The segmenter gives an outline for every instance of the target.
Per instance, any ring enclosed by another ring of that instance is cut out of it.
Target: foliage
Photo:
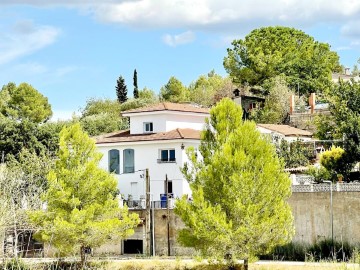
[[[80,123],[84,131],[85,131],[91,136],[95,136],[106,133],[110,133],[115,131],[122,130],[129,128],[129,125],[127,119],[121,117],[120,115],[116,116],[111,114],[105,113],[100,113],[102,114],[93,115],[85,117],[80,119]]]
[[[297,29],[279,26],[273,27],[263,27],[252,31],[244,39],[234,40],[232,43],[233,47],[227,50],[227,55],[224,59],[224,66],[226,70],[234,80],[235,82],[252,86],[261,86],[265,87],[269,79],[282,74],[285,76],[287,82],[289,86],[295,88],[299,87],[301,94],[309,94],[313,92],[318,92],[329,87],[331,80],[331,73],[340,69],[339,61],[339,57],[336,52],[331,51],[328,44],[315,41],[314,38]]]
[[[328,137],[339,140],[343,140],[343,148],[345,152],[342,158],[343,164],[346,164],[346,171],[350,170],[356,162],[360,161],[360,83],[353,81],[345,82],[340,80],[338,84],[334,84],[331,90],[327,94],[327,98],[329,101],[329,108],[331,115],[326,118],[321,118],[316,121],[319,131],[317,135],[322,139]],[[345,172],[344,177],[347,178],[347,172]]]
[[[144,107],[157,102],[156,100],[146,99],[139,98],[137,99],[130,99],[126,102],[120,105],[122,106],[120,107],[121,111],[124,111],[134,109],[141,107]],[[141,91],[140,92],[141,94]]]
[[[36,123],[40,123],[45,122],[51,118],[52,114],[51,106],[48,102],[48,99],[30,85],[26,83],[22,83],[17,86],[13,82],[3,86],[2,90],[0,92],[0,97],[4,98],[0,104],[0,110],[3,115],[11,119],[19,121],[26,120]]]
[[[26,211],[31,209],[33,210],[41,208],[41,202],[40,197],[46,188],[45,176],[49,171],[53,163],[52,158],[47,156],[43,153],[39,156],[23,148],[19,156],[19,160],[12,159],[5,164],[0,165],[0,191],[1,197],[0,201],[1,205],[0,212],[0,230],[6,227],[7,237],[12,237],[14,244],[11,250],[5,250],[17,258],[19,251],[18,247],[19,236],[25,231],[18,228],[27,229],[31,228]]]
[[[160,90],[160,100],[164,101],[177,102],[181,102],[188,101],[189,91],[186,86],[183,85],[182,82],[173,76],[169,79],[169,80]]]
[[[64,127],[60,134],[60,145],[55,166],[48,175],[48,189],[43,198],[47,205],[47,210],[30,212],[31,220],[40,228],[37,236],[41,241],[49,243],[58,250],[60,255],[73,254],[78,250],[81,255],[82,263],[85,259],[84,251],[86,247],[97,247],[108,241],[114,241],[133,233],[133,229],[139,222],[138,216],[134,214],[129,215],[126,208],[119,208],[117,197],[116,179],[106,171],[97,167],[102,155],[95,150],[95,143],[81,129],[79,123],[68,128]]]
[[[124,78],[121,76],[119,76],[115,89],[116,89],[116,93],[118,101],[120,104],[126,101],[127,101],[127,86],[126,86]]]
[[[83,130],[87,132],[90,136],[94,136],[99,135],[105,133],[110,133],[115,131],[127,129],[128,127],[128,122],[126,119],[122,118],[120,114],[121,110],[121,106],[127,102],[120,104],[115,100],[107,99],[95,99],[93,98],[88,100],[84,109],[82,109],[82,114],[79,120]]]
[[[294,168],[302,166],[306,166],[309,164],[309,160],[312,156],[313,154],[311,150],[301,140],[297,140],[291,143],[283,139],[282,139],[278,145],[277,143],[277,152],[278,156],[284,160],[285,166],[287,168]]]
[[[264,256],[260,256],[261,260],[266,260],[273,259],[271,260],[290,261],[306,261],[309,256],[315,261],[321,261],[328,260],[332,261],[334,258],[332,252],[332,246],[334,246],[335,254],[335,261],[349,261],[350,263],[352,256],[353,258],[358,248],[358,245],[351,245],[351,243],[334,240],[333,244],[331,239],[325,239],[312,244],[301,242],[292,242],[288,244],[281,246],[276,247],[272,253]]]
[[[116,100],[108,99],[101,99],[91,98],[86,101],[86,106],[81,111],[81,115],[82,119],[84,117],[102,114],[106,113],[118,116],[120,115],[120,106],[121,106]]]
[[[348,176],[350,173],[352,168],[352,164],[347,164],[345,159],[345,152],[342,148],[333,146],[331,149],[321,154],[320,159],[320,164],[329,171],[332,175],[333,180],[337,180],[338,176]]]
[[[58,136],[59,128],[64,124],[60,123],[45,123],[41,125],[25,120],[20,122],[11,120],[7,118],[0,118],[0,154],[5,156],[5,162],[9,157],[7,156],[11,155],[17,158],[22,149],[27,149],[31,152],[34,152],[38,154],[42,152],[47,152],[51,153],[55,152],[58,146]]]
[[[220,100],[225,97],[231,97],[234,87],[232,83],[230,78],[224,78],[217,74],[213,71],[206,75],[201,75],[195,82],[191,83],[189,87],[190,95],[190,101],[201,105],[205,107],[210,107]]]
[[[158,102],[159,98],[158,97],[153,90],[149,89],[146,87],[143,88],[143,89],[139,91],[139,98],[144,100],[148,100],[150,104],[150,100],[153,103]]]
[[[324,140],[334,140],[335,134],[333,133],[334,127],[334,121],[335,121],[334,117],[330,115],[321,114],[316,116],[315,115],[314,123],[316,127],[316,130],[314,136],[319,139]]]
[[[285,123],[289,114],[290,104],[290,97],[292,93],[290,89],[287,86],[287,84],[284,78],[278,75],[277,77],[270,79],[269,91],[269,95],[266,97],[264,107],[257,109],[251,111],[251,119],[258,123],[276,124],[280,124]]]
[[[326,167],[321,166],[318,168],[314,166],[309,166],[307,173],[308,174],[314,177],[314,181],[317,183],[320,183],[324,181],[325,180],[330,180],[332,177],[331,173],[325,168]]]
[[[25,262],[18,258],[13,258],[9,260],[5,260],[4,264],[2,269],[5,270],[29,270],[31,269],[30,266],[26,265]]]
[[[226,97],[211,109],[206,129],[202,134],[201,144],[199,148],[202,158],[198,159],[194,149],[188,149],[190,164],[186,163],[182,170],[190,185],[192,192],[193,199],[191,203],[184,197],[176,203],[175,213],[181,217],[187,227],[179,232],[179,241],[186,246],[191,246],[201,251],[203,255],[214,257],[219,260],[226,259],[230,264],[237,259],[251,259],[257,254],[270,252],[276,245],[288,243],[293,234],[293,227],[291,211],[286,199],[291,195],[289,175],[284,173],[281,161],[277,158],[274,146],[262,137],[253,122],[248,121],[242,122],[242,108]]]
[[[137,72],[135,68],[133,78],[133,84],[134,88],[133,95],[135,99],[139,98],[138,82],[137,81]]]

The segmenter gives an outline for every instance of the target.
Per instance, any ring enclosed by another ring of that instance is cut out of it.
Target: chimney
[[[350,69],[351,68],[348,67],[344,68],[344,71],[345,75],[351,75],[350,70]]]
[[[291,95],[290,98],[290,114],[293,114],[295,110],[295,95]]]
[[[311,112],[311,114],[313,114],[315,110],[315,93],[311,93],[309,99],[309,104]]]

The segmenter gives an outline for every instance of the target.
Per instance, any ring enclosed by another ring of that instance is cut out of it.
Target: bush
[[[21,259],[17,258],[13,258],[9,260],[6,260],[4,264],[2,269],[7,270],[30,270],[30,267],[25,264]]]
[[[359,245],[352,245],[347,242],[334,241],[334,248],[332,248],[332,239],[326,239],[311,245],[309,244],[297,242],[293,242],[283,246],[276,247],[273,252],[267,255],[263,255],[259,256],[260,259],[275,260],[298,261],[305,261],[310,258],[315,261],[327,260],[344,261],[351,261],[354,257],[358,256]]]

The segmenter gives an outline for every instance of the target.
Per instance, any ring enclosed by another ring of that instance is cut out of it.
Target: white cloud
[[[1,0],[0,5],[22,4],[26,5],[43,6],[55,5],[76,8],[104,23],[114,23],[140,29],[186,29],[218,32],[227,35],[235,34],[242,35],[259,26],[274,25],[284,25],[303,28],[307,26],[314,26],[321,23],[326,24],[335,24],[343,27],[342,34],[351,36],[359,33],[349,26],[357,23],[360,13],[360,0],[354,0],[237,0],[120,0],[46,0]]]
[[[7,63],[16,59],[23,56],[30,54],[43,48],[55,42],[61,30],[51,26],[41,25],[35,25],[32,21],[24,20],[16,23],[10,30],[6,31],[0,31],[0,65]]]
[[[275,0],[271,1],[267,0],[229,0],[225,1],[215,0],[179,0],[175,1],[163,0],[140,0],[136,1],[127,1],[119,3],[110,3],[103,5],[96,5],[92,6],[92,10],[99,20],[106,22],[118,23],[141,28],[177,27],[196,29],[216,30],[220,27],[223,30],[232,30],[242,28],[249,24],[257,24],[261,25],[274,24],[312,24],[320,21],[331,22],[342,22],[347,20],[356,19],[360,14],[360,1],[350,0],[304,0],[300,1],[296,0]]]
[[[181,45],[193,42],[195,39],[195,34],[191,31],[187,31],[177,35],[173,35],[167,34],[163,36],[163,40],[165,43],[166,44],[170,46],[175,47],[179,45]]]

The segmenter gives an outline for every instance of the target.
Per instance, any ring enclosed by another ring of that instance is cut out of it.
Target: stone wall
[[[309,243],[313,243],[327,238],[331,239],[331,223],[333,223],[333,232],[334,240],[341,241],[347,241],[350,243],[360,243],[360,192],[333,192],[333,222],[331,222],[331,215],[330,192],[294,192],[289,200],[293,212],[296,232],[293,241],[303,241]]]

